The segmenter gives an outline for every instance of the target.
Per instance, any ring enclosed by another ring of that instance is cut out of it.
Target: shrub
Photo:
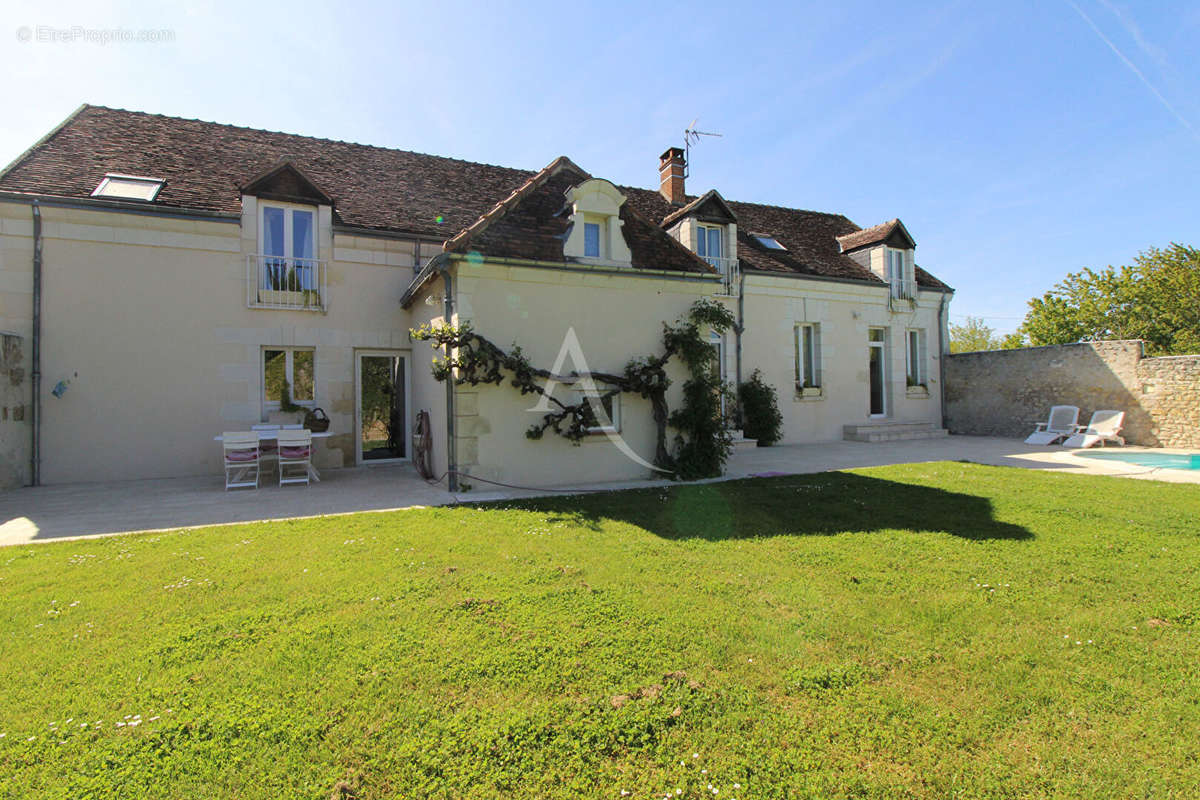
[[[742,407],[744,422],[744,435],[748,438],[756,439],[758,446],[769,446],[779,441],[782,437],[782,417],[778,408],[776,389],[764,381],[760,369],[755,369],[749,380],[742,383],[739,388],[739,399]]]

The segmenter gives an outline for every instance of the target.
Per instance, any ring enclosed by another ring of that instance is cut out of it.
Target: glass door
[[[715,332],[710,332],[710,345],[715,352],[715,358],[712,368],[714,377],[724,385],[727,379],[725,360],[725,349],[723,336]],[[719,395],[719,412],[722,420],[727,422],[728,418],[725,394],[722,390]]]
[[[357,410],[357,433],[356,454],[358,463],[377,463],[383,461],[394,461],[408,458],[409,427],[407,409],[407,381],[406,358],[403,354],[384,352],[359,352],[357,358],[356,382]]]
[[[869,398],[869,414],[873,417],[884,417],[886,413],[886,390],[885,347],[885,331],[881,328],[871,328],[869,332],[868,350]]]

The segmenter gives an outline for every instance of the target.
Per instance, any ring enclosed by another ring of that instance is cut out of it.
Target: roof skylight
[[[787,250],[774,236],[767,234],[750,234],[759,244],[768,249],[779,250]]]
[[[136,176],[108,173],[93,192],[92,197],[98,197],[134,200],[150,202],[154,200],[164,184],[164,180],[150,177]]]

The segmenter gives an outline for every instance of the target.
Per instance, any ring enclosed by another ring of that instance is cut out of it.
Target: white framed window
[[[260,206],[259,233],[259,248],[264,262],[260,272],[261,290],[309,291],[318,289],[316,233],[317,209],[307,206],[262,202]]]
[[[906,378],[907,386],[912,387],[925,385],[927,379],[925,366],[926,356],[925,331],[921,329],[907,329],[906,334]]]
[[[724,274],[723,226],[717,226],[697,224],[696,253],[707,261]]]
[[[902,298],[909,299],[916,297],[913,263],[909,257],[910,251],[898,249],[888,248],[885,250],[886,268],[886,278],[894,298]]]
[[[277,410],[280,406],[280,395],[283,381],[287,380],[291,402],[297,405],[308,406],[315,406],[315,350],[311,348],[283,347],[267,347],[262,349],[262,400],[264,408],[268,410]]]
[[[798,389],[817,388],[821,387],[820,368],[820,324],[806,322],[795,325],[795,381]]]
[[[587,400],[596,419],[596,424],[585,428],[590,433],[620,433],[620,393],[607,386],[597,386],[594,390],[578,389],[573,390],[574,396],[574,402],[578,403]]]
[[[601,225],[597,222],[584,222],[584,256],[591,258],[601,258]]]

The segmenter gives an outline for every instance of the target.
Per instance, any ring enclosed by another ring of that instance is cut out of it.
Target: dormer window
[[[108,173],[93,192],[91,197],[96,197],[153,202],[166,181],[156,178]]]
[[[584,222],[584,256],[591,258],[600,258],[601,254],[601,238],[600,234],[601,224],[594,222]]]
[[[315,209],[305,207],[262,203],[261,253],[283,264],[299,266],[315,257]]]
[[[567,190],[566,197],[570,211],[570,225],[563,246],[564,257],[628,267],[632,261],[632,256],[622,230],[621,209],[626,199],[610,182],[600,179],[589,179]]]
[[[707,261],[723,275],[725,272],[723,241],[723,226],[717,226],[697,224],[696,253]]]
[[[885,251],[886,279],[891,289],[892,298],[901,299],[912,299],[916,297],[916,291],[914,275],[914,266],[911,250],[888,248]]]
[[[320,304],[321,264],[317,259],[316,236],[317,210],[310,206],[261,202],[260,206],[257,288],[260,302],[281,303],[298,303],[303,307]]]

